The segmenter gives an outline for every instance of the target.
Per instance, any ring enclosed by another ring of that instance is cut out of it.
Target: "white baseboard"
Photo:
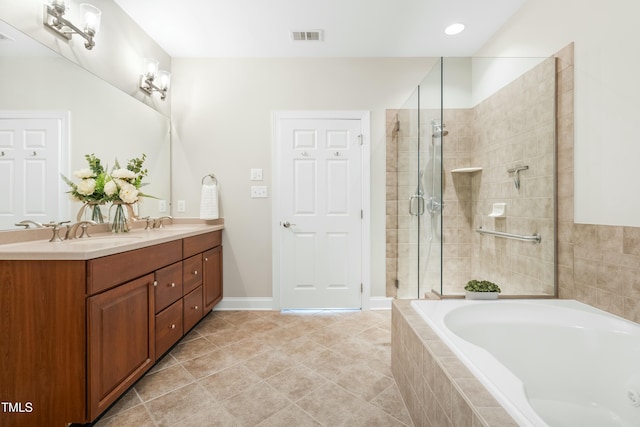
[[[240,310],[273,310],[273,301],[271,297],[225,297],[214,307],[213,311]]]
[[[369,310],[391,310],[393,298],[389,297],[371,297],[369,301]]]
[[[213,310],[216,311],[243,310],[274,310],[273,305],[273,299],[270,297],[224,297],[221,302],[216,305]],[[369,307],[364,309],[375,310],[390,310],[392,305],[393,298],[383,297],[372,297],[369,301]]]

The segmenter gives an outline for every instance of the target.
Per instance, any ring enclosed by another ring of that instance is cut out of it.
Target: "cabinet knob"
[[[194,275],[198,275],[198,271],[196,269],[194,272]]]
[[[170,329],[175,329],[176,325],[174,324],[173,323],[170,327]]]
[[[193,307],[194,310],[198,310],[198,306],[197,305]]]
[[[154,281],[153,284],[154,287],[157,287],[158,283],[157,281]]]
[[[174,288],[176,286],[175,283],[172,282],[170,286],[172,288]]]
[[[208,261],[208,257],[205,257],[204,260],[205,262]]]

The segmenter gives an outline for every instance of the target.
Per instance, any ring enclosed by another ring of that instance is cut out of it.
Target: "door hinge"
[[[363,141],[363,135],[361,134],[358,135],[359,145],[361,145],[362,146],[364,142]]]
[[[360,212],[361,214],[361,219],[365,218],[364,217],[364,214],[362,208]]]
[[[360,290],[362,294],[363,292],[363,283],[361,283],[361,285]]]

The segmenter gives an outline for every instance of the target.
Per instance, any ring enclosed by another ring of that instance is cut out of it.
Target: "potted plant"
[[[501,291],[500,287],[494,283],[489,281],[483,280],[470,280],[465,287],[465,299],[497,299],[498,295]]]

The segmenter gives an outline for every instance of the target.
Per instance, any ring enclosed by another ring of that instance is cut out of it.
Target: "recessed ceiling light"
[[[450,25],[445,28],[445,34],[450,35],[455,35],[461,33],[465,28],[464,24],[459,23],[455,23]]]

